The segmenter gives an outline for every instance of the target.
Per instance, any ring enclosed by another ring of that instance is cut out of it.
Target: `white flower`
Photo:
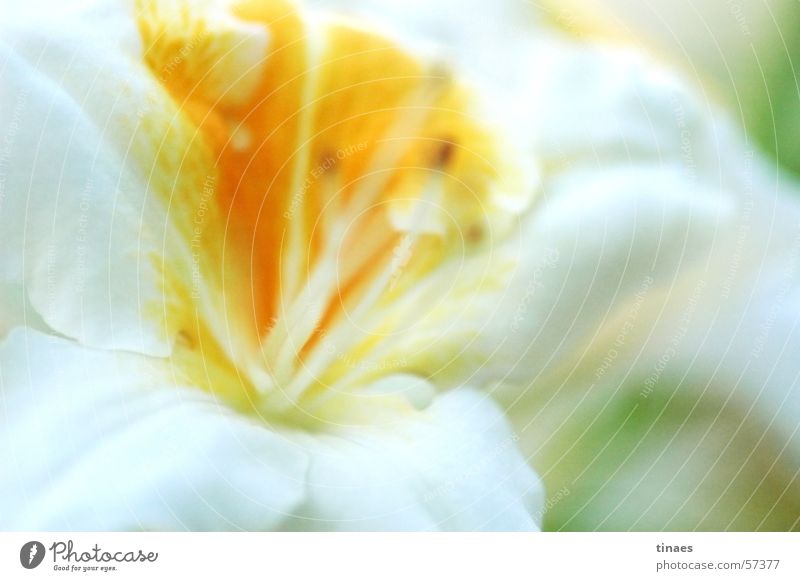
[[[666,73],[629,51],[577,45],[536,25],[523,6],[503,6],[502,18],[441,3],[438,10],[399,10],[400,3],[337,3],[334,11],[275,0],[236,2],[140,1],[133,6],[98,3],[17,7],[3,27],[2,151],[0,375],[3,415],[0,445],[2,527],[12,529],[536,529],[546,510],[573,511],[564,526],[617,528],[740,525],[794,526],[751,501],[787,485],[775,511],[792,514],[797,484],[783,472],[798,464],[796,364],[785,352],[795,341],[797,204],[777,193],[786,177],[769,173],[729,125]],[[734,476],[716,467],[703,443],[731,436],[747,457]],[[667,413],[681,427],[671,432],[655,421],[629,425],[648,405],[667,410],[673,401],[696,404],[690,413]],[[708,520],[711,496],[741,513]],[[724,496],[741,493],[738,474],[761,480],[742,501]],[[775,462],[758,470],[747,462],[768,452]],[[556,501],[549,500],[531,466],[537,466]],[[672,476],[706,465],[696,480]],[[757,352],[751,340],[767,324]]]

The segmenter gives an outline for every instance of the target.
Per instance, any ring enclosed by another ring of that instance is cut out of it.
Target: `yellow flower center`
[[[168,213],[170,225],[159,261],[168,309],[157,313],[177,339],[172,358],[178,379],[210,390],[237,408],[269,416],[333,417],[349,404],[344,400],[391,373],[427,375],[437,332],[420,319],[443,301],[457,300],[449,292],[473,257],[501,239],[532,196],[501,143],[484,125],[469,92],[439,63],[402,49],[397,43],[333,15],[305,12],[286,0],[252,0],[224,7],[215,4],[140,0],[137,13],[145,60],[160,89],[139,115],[138,144],[154,160],[149,183]]]

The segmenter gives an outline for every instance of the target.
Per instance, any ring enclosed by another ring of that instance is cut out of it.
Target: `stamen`
[[[348,210],[351,216],[357,215],[369,206],[380,194],[384,192],[389,181],[393,176],[393,172],[387,171],[397,167],[400,160],[410,147],[409,140],[419,135],[434,108],[436,103],[448,86],[450,76],[442,65],[434,65],[430,76],[425,78],[420,88],[413,93],[398,119],[390,128],[382,139],[370,165],[364,173],[364,177],[360,182],[352,198],[351,206]]]
[[[314,334],[320,331],[320,325],[335,297],[338,286],[336,278],[336,254],[343,242],[346,226],[380,197],[393,175],[392,171],[414,143],[410,136],[419,132],[431,113],[432,107],[445,88],[446,77],[441,74],[432,77],[410,97],[408,105],[389,130],[376,151],[365,178],[360,182],[349,204],[342,210],[342,205],[333,201],[341,197],[341,179],[335,164],[322,174],[324,199],[334,207],[324,212],[326,236],[322,254],[311,269],[311,273],[301,292],[295,294],[286,311],[282,312],[278,324],[274,325],[263,342],[263,357],[274,362],[274,375],[279,385],[288,382],[287,392],[290,402],[295,403],[307,385],[296,381],[299,354]],[[359,314],[374,305],[394,273],[393,267],[383,271],[358,308]],[[435,167],[442,167],[451,159],[452,143],[446,140],[432,162]],[[306,260],[298,261],[296,239],[293,254],[286,258],[284,270],[300,270]],[[415,224],[421,224],[426,205],[421,198],[416,209]],[[370,267],[383,252],[379,249],[363,262]],[[419,233],[418,225],[409,237],[412,245]],[[294,227],[293,231],[296,238],[301,227]],[[441,189],[441,179],[437,179],[436,189]],[[422,198],[431,198],[430,194],[425,194]],[[296,194],[305,197],[305,191]],[[301,219],[292,222],[305,222]],[[351,278],[358,276],[356,271]]]
[[[324,370],[330,366],[340,353],[347,352],[355,346],[362,338],[359,333],[353,333],[350,324],[338,324],[327,337],[328,342],[341,347],[328,350],[318,347],[311,353],[308,361],[304,362],[284,391],[289,403],[296,403],[305,391],[321,377]],[[430,212],[441,199],[445,174],[440,170],[435,170],[428,184],[424,189],[414,209],[413,228],[407,235],[412,248],[422,232],[426,212]],[[355,324],[372,311],[395,274],[396,266],[390,262],[380,273],[364,293],[359,296],[354,309],[344,320],[350,323]],[[452,144],[446,141],[439,156],[434,159],[438,164],[448,160]]]
[[[277,375],[279,379],[287,379],[292,373],[296,357],[311,335],[317,330],[326,311],[326,307],[336,290],[335,261],[336,252],[344,235],[344,224],[335,211],[339,208],[340,175],[334,166],[323,174],[325,199],[329,200],[328,205],[323,212],[324,228],[327,234],[326,241],[321,258],[314,266],[310,276],[302,290],[292,301],[284,317],[285,321],[279,330],[275,329],[265,342],[266,350],[275,357]]]
[[[319,66],[308,68],[302,94],[301,120],[298,130],[298,139],[303,141],[297,144],[298,150],[292,178],[291,187],[296,205],[295,214],[297,218],[288,221],[288,242],[281,272],[280,292],[276,300],[280,301],[280,296],[293,296],[296,292],[306,265],[308,234],[306,230],[306,204],[307,192],[306,179],[310,166],[311,147],[313,142],[313,122],[319,78]],[[323,50],[321,39],[323,35],[314,30],[314,21],[307,23],[310,29],[307,34],[307,57],[309,63],[318,62]]]

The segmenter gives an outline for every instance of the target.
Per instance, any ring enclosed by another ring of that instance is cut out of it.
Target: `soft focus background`
[[[558,451],[542,465],[559,472],[575,465],[581,480],[595,483],[600,492],[577,489],[550,490],[545,521],[547,530],[586,530],[650,526],[645,515],[654,508],[646,503],[639,506],[630,491],[648,487],[668,493],[664,483],[682,481],[692,484],[662,505],[681,507],[672,514],[662,513],[655,520],[672,529],[749,530],[760,517],[750,521],[743,513],[766,514],[771,520],[758,526],[778,530],[796,527],[800,500],[793,485],[786,489],[785,482],[796,481],[796,475],[775,476],[768,444],[760,441],[755,449],[740,429],[745,420],[732,414],[718,441],[702,448],[707,457],[693,470],[685,471],[684,459],[696,454],[691,440],[702,441],[706,424],[715,422],[719,411],[715,406],[698,411],[693,402],[650,398],[646,406],[624,405],[592,415],[571,437],[580,445]],[[743,126],[748,146],[765,153],[768,164],[800,176],[800,0],[540,0],[534,2],[552,23],[577,38],[640,47],[681,73],[685,80],[698,87],[702,98],[728,112],[729,118]],[[703,486],[704,474],[697,474],[694,491],[695,470],[705,474],[703,462],[717,470],[720,481],[730,483],[709,497],[707,512],[700,523],[690,515],[680,495],[692,495]],[[683,421],[691,433],[682,449],[663,441],[684,429]],[[644,479],[629,466],[639,461],[648,466]],[[622,483],[629,477],[630,489],[618,484],[612,492],[608,483]],[[781,510],[774,510],[777,497],[784,501]],[[678,376],[667,379],[678,386],[683,380]],[[736,515],[730,514],[730,506],[742,507]],[[615,445],[608,446],[609,434],[613,434]],[[752,456],[745,463],[741,458],[748,453]],[[694,422],[692,416],[706,418]]]
[[[618,42],[633,42],[643,45],[660,58],[683,70],[685,75],[700,84],[709,99],[718,101],[744,124],[749,138],[775,156],[782,165],[796,174],[800,173],[800,9],[799,0],[567,0],[561,1],[547,0],[545,11],[561,26],[577,32]]]

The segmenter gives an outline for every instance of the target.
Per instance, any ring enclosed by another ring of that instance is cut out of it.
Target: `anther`
[[[447,139],[443,139],[436,150],[433,166],[438,169],[444,169],[452,159],[455,153],[455,144],[451,141]]]

